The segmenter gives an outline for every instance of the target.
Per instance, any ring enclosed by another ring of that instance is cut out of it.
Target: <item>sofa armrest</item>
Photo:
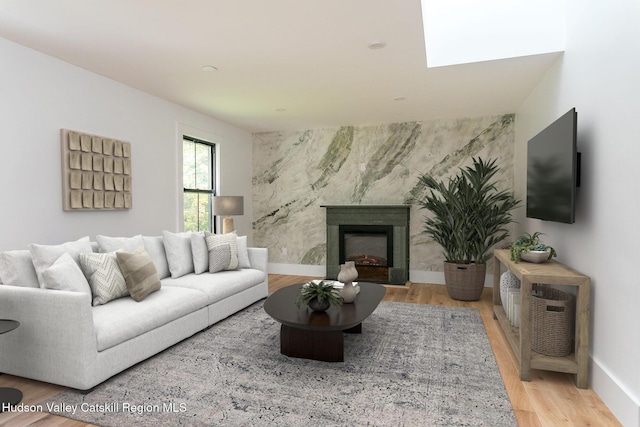
[[[0,336],[0,372],[56,383],[65,383],[67,378],[57,378],[66,376],[69,369],[64,367],[73,366],[80,372],[85,372],[87,366],[93,362],[97,356],[97,348],[93,320],[90,295],[75,292],[0,285],[0,318],[20,321],[20,326],[16,329]]]
[[[259,248],[249,247],[248,250],[249,260],[252,267],[253,268],[263,271],[266,274],[268,274],[268,248]]]

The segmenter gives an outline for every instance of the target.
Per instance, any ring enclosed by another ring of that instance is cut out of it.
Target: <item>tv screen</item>
[[[578,184],[579,168],[576,138],[577,130],[577,113],[574,108],[569,111],[535,136],[528,142],[527,157],[527,184],[526,213],[527,217],[564,223],[573,223],[575,219],[575,206],[576,188]]]

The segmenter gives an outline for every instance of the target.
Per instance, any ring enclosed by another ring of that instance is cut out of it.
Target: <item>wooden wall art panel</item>
[[[63,186],[63,210],[68,211],[99,210],[115,210],[132,209],[131,143],[65,129],[61,129],[62,178]]]

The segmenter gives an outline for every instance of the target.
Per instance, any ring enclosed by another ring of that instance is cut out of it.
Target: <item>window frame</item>
[[[185,211],[184,200],[186,194],[203,194],[208,195],[209,201],[209,221],[210,227],[207,231],[216,233],[216,218],[212,210],[213,198],[216,194],[217,182],[217,153],[216,144],[200,138],[185,134],[183,134],[181,140],[181,148],[182,166],[181,170],[182,190],[181,196],[182,200],[181,206],[182,216],[181,230],[185,230]],[[190,188],[185,185],[184,180],[184,145],[185,141],[206,146],[211,150],[210,165],[211,176],[210,189],[206,189]],[[200,218],[198,215],[198,231],[205,231],[200,228]]]

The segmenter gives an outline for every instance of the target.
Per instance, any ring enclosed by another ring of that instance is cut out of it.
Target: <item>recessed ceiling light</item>
[[[386,43],[382,41],[376,41],[374,42],[373,42],[368,45],[369,49],[381,49],[385,47],[386,45]]]
[[[404,97],[394,97],[393,99],[394,101],[398,101],[398,102],[406,100],[406,98]]]
[[[208,65],[202,67],[202,71],[210,72],[217,71],[218,69],[217,67]]]
[[[278,112],[284,112],[287,110],[284,108],[279,108],[275,110]]]

